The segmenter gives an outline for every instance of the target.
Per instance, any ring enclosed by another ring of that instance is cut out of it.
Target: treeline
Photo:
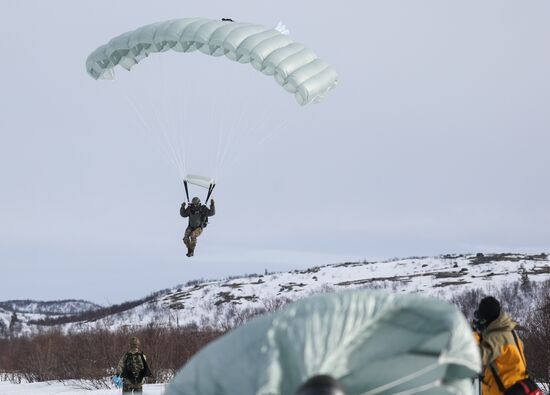
[[[153,377],[150,381],[167,382],[189,358],[208,343],[223,334],[219,331],[178,328],[150,327],[141,330],[131,331],[124,329],[116,331],[98,330],[69,334],[65,334],[58,330],[53,330],[39,335],[0,340],[0,370],[6,379],[17,382],[23,380],[29,382],[57,380],[84,380],[96,387],[107,387],[109,377],[113,374],[122,355],[128,350],[130,336],[137,336],[141,341],[143,351],[150,362]]]
[[[99,308],[91,310],[80,312],[76,314],[60,316],[60,317],[45,318],[36,320],[29,320],[28,324],[33,325],[48,326],[52,326],[72,323],[85,322],[92,322],[112,315],[121,313],[132,309],[136,307],[152,301],[156,299],[156,294],[153,294],[141,299],[136,300]]]
[[[82,311],[83,305],[88,310],[98,308],[101,306],[88,301],[72,299],[68,299],[49,301],[39,301],[26,299],[24,300],[9,300],[0,302],[0,309],[18,313],[32,313],[48,315],[73,314]]]

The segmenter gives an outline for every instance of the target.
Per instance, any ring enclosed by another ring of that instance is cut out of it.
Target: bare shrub
[[[114,331],[99,329],[65,334],[58,330],[53,330],[31,337],[24,337],[8,339],[0,339],[0,371],[13,375],[7,377],[13,379],[18,378],[29,382],[78,379],[77,385],[88,388],[109,388],[109,377],[114,373],[119,360],[128,348],[128,341],[131,336],[139,337],[143,346],[143,351],[149,360],[154,379],[169,380],[179,368],[193,355],[209,342],[223,333],[219,331],[200,331],[183,328],[170,328],[150,326],[136,331],[125,329]]]
[[[525,329],[522,334],[525,347],[526,358],[528,362],[528,367],[531,375],[539,382],[545,384],[547,393],[549,389],[550,376],[550,282],[547,281],[540,290],[537,306],[529,315],[524,325]]]
[[[278,311],[285,307],[285,306],[291,302],[291,299],[290,299],[286,297],[272,297],[274,298],[267,299],[262,301],[263,303],[264,308],[266,312],[273,312]]]
[[[462,312],[466,317],[471,318],[479,303],[479,301],[484,297],[484,293],[481,289],[477,288],[478,289],[471,289],[455,295],[451,296],[450,302],[456,305]]]

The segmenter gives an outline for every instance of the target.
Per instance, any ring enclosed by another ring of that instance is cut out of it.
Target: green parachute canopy
[[[292,40],[283,29],[270,28],[255,24],[216,20],[204,18],[186,18],[156,23],[144,26],[116,37],[90,54],[86,62],[86,70],[95,79],[112,79],[114,75],[114,67],[118,65],[128,70],[150,54],[172,50],[182,52],[198,51],[213,56],[225,56],[229,59],[242,63],[249,63],[256,69],[267,75],[273,75],[276,81],[287,91],[294,94],[298,103],[302,105],[312,102],[317,102],[331,89],[337,84],[338,76],[334,69],[321,59],[310,49]]]
[[[409,295],[398,295],[382,292],[361,290],[319,296],[295,302],[282,311],[255,319],[210,344],[188,362],[167,388],[166,395],[277,395],[293,395],[303,382],[316,375],[327,374],[339,380],[347,395],[374,394],[473,394],[472,378],[481,370],[479,351],[467,321],[455,306],[439,300]]]

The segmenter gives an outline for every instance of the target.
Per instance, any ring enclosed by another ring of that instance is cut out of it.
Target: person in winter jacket
[[[184,236],[183,241],[188,249],[186,256],[191,257],[194,255],[194,251],[197,243],[197,239],[202,233],[203,229],[207,226],[208,218],[215,215],[215,204],[213,199],[210,200],[210,209],[206,205],[202,205],[200,199],[195,196],[192,200],[190,205],[186,207],[186,202],[182,203],[180,210],[180,216],[189,218],[189,223]]]
[[[517,336],[514,330],[517,325],[506,313],[502,312],[499,301],[491,296],[481,299],[478,309],[474,312],[474,327],[477,331],[482,362],[482,395],[499,395],[503,393],[499,386],[499,379],[505,389],[509,388],[519,381],[527,378],[526,365],[522,341]]]
[[[145,377],[152,376],[147,362],[146,357],[140,349],[140,343],[138,337],[132,337],[130,340],[130,346],[129,351],[122,356],[118,364],[116,372],[117,375],[123,378],[122,394],[142,393],[142,386]]]

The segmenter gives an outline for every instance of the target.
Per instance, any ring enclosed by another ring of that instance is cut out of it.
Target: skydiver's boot
[[[183,239],[184,246],[185,245],[187,247],[188,251],[186,255],[188,257],[192,256],[190,255],[191,249],[189,241],[185,236]]]
[[[193,255],[193,250],[189,247],[188,246],[188,251],[186,255],[188,257],[192,257]]]

